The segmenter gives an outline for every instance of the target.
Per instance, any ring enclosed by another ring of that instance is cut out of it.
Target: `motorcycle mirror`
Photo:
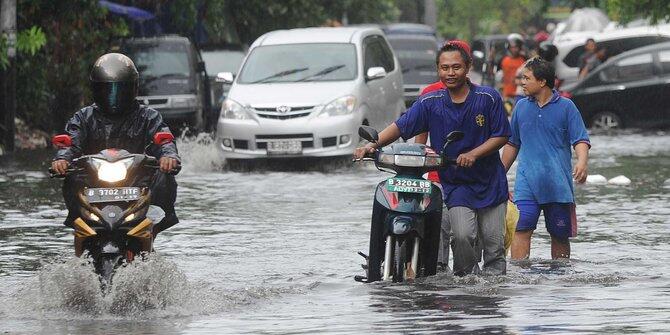
[[[370,142],[375,143],[377,143],[379,138],[378,132],[373,128],[372,127],[363,125],[359,127],[358,132],[359,136]]]
[[[172,133],[168,132],[159,132],[154,135],[153,141],[155,145],[161,145],[172,142],[174,140],[174,136]]]
[[[442,151],[444,152],[449,144],[455,141],[459,141],[460,140],[464,137],[464,133],[461,131],[453,131],[448,134],[444,145]]]
[[[72,144],[72,140],[70,136],[65,134],[61,134],[63,135],[55,135],[52,139],[52,144],[58,148],[66,148],[71,146]]]

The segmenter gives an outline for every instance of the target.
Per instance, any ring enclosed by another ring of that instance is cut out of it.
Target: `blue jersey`
[[[554,90],[551,100],[541,109],[532,97],[521,99],[516,105],[513,112],[511,123],[512,135],[508,143],[515,146],[519,149],[517,171],[515,185],[515,200],[533,200],[540,204],[555,202],[562,203],[574,203],[571,161],[572,156],[571,147],[579,143],[584,142],[590,146],[589,137],[579,111],[571,100],[562,97]]]
[[[456,130],[464,132],[464,138],[451,144],[447,150],[447,157],[456,159],[460,154],[469,152],[493,137],[510,137],[510,127],[503,108],[503,103],[499,93],[492,88],[470,84],[470,91],[465,101],[459,104],[453,103],[447,90],[443,89],[424,95],[402,116],[396,122],[402,137],[406,140],[424,132],[429,132],[431,146],[436,152],[440,152],[449,133]],[[497,151],[488,156],[479,158],[471,168],[451,166],[439,171],[445,203],[449,208],[459,206],[477,209],[498,205],[508,199],[508,186],[504,168]]]

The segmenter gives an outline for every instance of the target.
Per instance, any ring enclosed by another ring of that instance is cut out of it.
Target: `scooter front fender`
[[[416,193],[394,192],[388,190],[386,186],[386,181],[382,181],[377,186],[374,200],[389,210],[402,213],[415,214],[424,214],[441,210],[442,206],[442,193],[440,188],[433,184],[430,194]]]

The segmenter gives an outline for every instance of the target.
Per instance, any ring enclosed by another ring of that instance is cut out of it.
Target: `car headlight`
[[[351,114],[354,110],[356,103],[356,98],[350,95],[348,96],[344,96],[334,100],[326,105],[322,110],[319,115],[319,117],[328,117],[342,115]]]
[[[197,105],[197,100],[195,96],[189,96],[185,97],[178,97],[172,98],[171,104],[173,108],[187,108],[196,107]]]
[[[225,99],[222,106],[221,118],[226,119],[233,119],[242,120],[251,118],[245,108],[240,104],[230,99]]]
[[[117,182],[125,179],[127,174],[127,168],[131,165],[133,161],[132,157],[124,159],[111,163],[106,161],[97,159],[93,159],[94,165],[96,166],[98,175],[98,179],[103,181],[110,182]]]
[[[425,156],[402,155],[395,155],[395,165],[399,166],[408,167],[423,167],[425,162]]]

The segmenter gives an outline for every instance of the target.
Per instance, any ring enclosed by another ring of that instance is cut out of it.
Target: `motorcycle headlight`
[[[242,105],[230,99],[225,99],[222,106],[221,118],[226,119],[232,119],[243,120],[251,118],[247,111]]]
[[[328,117],[342,115],[351,114],[354,110],[356,103],[356,97],[349,95],[334,100],[326,105],[322,110],[319,115],[319,117]]]
[[[380,153],[379,156],[378,161],[385,164],[394,164],[395,155],[391,154],[384,154]]]
[[[424,166],[425,160],[425,156],[400,155],[395,155],[395,165],[399,166],[408,167],[420,167]]]
[[[133,163],[133,157],[128,158],[111,163],[106,161],[97,159],[93,159],[93,161],[97,167],[98,179],[108,182],[116,182],[124,180],[126,178],[127,172],[128,167]]]

